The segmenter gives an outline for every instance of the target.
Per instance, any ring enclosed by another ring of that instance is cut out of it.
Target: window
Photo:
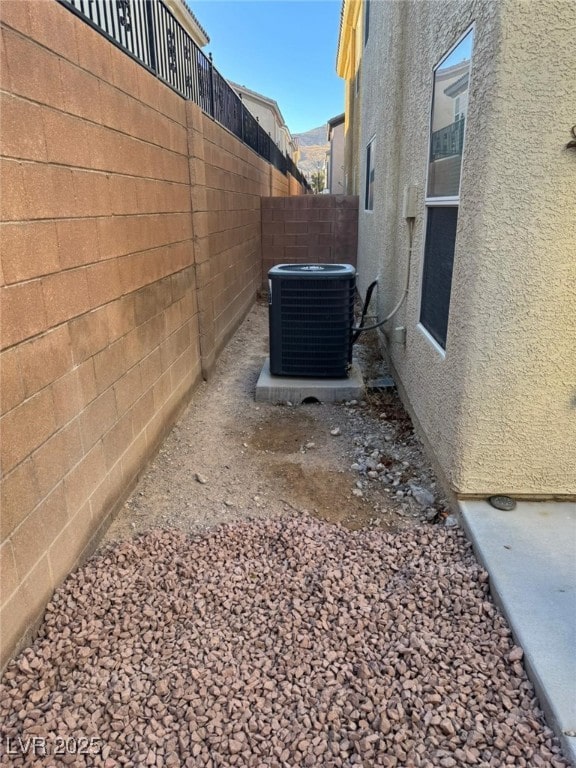
[[[365,210],[373,210],[374,196],[374,177],[375,173],[374,162],[374,145],[375,141],[374,138],[367,144],[366,157],[366,178],[365,201]]]
[[[367,43],[369,35],[369,29],[370,7],[370,0],[364,0],[364,46]]]
[[[471,29],[452,50],[439,63],[434,73],[426,202],[427,216],[422,283],[420,322],[442,349],[446,348],[453,267],[459,204],[461,170],[469,86],[473,33]]]

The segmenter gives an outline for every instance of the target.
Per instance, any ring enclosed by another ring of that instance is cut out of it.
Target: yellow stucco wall
[[[340,37],[337,56],[337,72],[345,81],[345,135],[344,168],[345,190],[346,194],[357,195],[359,188],[359,148],[361,117],[361,91],[357,81],[361,74],[360,67],[363,44],[363,0],[344,0],[342,8],[342,17]]]

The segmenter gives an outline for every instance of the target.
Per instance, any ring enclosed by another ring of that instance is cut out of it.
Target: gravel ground
[[[50,749],[70,743],[76,753],[62,756],[4,755],[0,763],[13,765],[136,766],[256,766],[266,768],[373,766],[565,766],[555,739],[545,724],[506,624],[488,596],[487,574],[478,566],[461,532],[436,526],[414,527],[409,537],[374,529],[355,532],[304,516],[225,525],[196,538],[179,531],[157,531],[112,545],[70,577],[51,602],[38,640],[9,667],[0,691],[0,731],[3,745],[34,736]]]
[[[267,351],[266,306],[256,306],[222,355],[210,384],[203,384],[116,519],[98,553],[63,584],[50,603],[37,640],[9,665],[0,686],[0,764],[19,766],[252,766],[260,768],[419,766],[566,766],[554,737],[545,724],[507,626],[489,597],[487,579],[455,522],[395,391],[370,392],[364,401],[341,405],[275,406],[253,402],[254,386]],[[380,375],[373,343],[367,334],[358,352],[367,377]]]

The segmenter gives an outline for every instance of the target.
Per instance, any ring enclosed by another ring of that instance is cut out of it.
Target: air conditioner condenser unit
[[[356,269],[350,264],[285,264],[275,266],[268,272],[269,286],[270,368],[271,375],[322,378],[348,378],[352,359],[352,338],[354,318],[355,281]]]

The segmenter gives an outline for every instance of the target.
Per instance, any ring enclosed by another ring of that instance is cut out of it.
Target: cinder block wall
[[[32,630],[56,584],[94,547],[113,510],[122,499],[186,401],[204,369],[209,370],[216,355],[255,296],[261,276],[259,194],[287,194],[289,182],[227,132],[164,85],[57,2],[1,1],[0,106],[2,119],[1,198],[0,466],[2,471],[0,513],[0,667]]]
[[[261,228],[261,196],[289,195],[291,178],[283,175],[206,115],[190,101],[187,105],[192,203],[199,298],[200,340],[205,376],[210,373],[217,355],[251,306],[260,287],[262,267]],[[296,191],[302,193],[299,184]]]
[[[262,228],[263,280],[272,266],[283,263],[349,263],[356,266],[358,222],[358,197],[337,195],[304,195],[306,196],[276,198],[270,197],[262,199]]]

